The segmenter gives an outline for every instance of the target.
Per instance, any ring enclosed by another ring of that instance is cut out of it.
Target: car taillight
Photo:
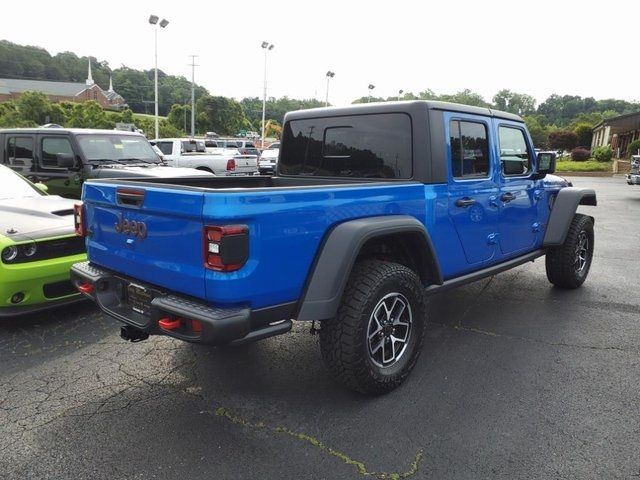
[[[227,162],[227,168],[226,166],[227,171],[234,171],[236,167],[236,164],[235,159],[229,159]]]
[[[245,225],[228,225],[226,226],[205,226],[204,231],[204,249],[205,267],[213,270],[227,272],[239,270],[247,261],[249,254],[249,238],[248,227]]]
[[[84,204],[74,204],[74,226],[76,235],[82,237],[86,237],[87,233],[86,225],[85,210]]]

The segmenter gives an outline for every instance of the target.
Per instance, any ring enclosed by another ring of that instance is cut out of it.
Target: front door
[[[499,243],[502,254],[507,256],[533,249],[540,230],[537,204],[542,195],[536,191],[536,181],[531,179],[533,150],[523,125],[519,124],[497,121],[498,144],[501,169],[499,202],[500,206],[499,225]]]
[[[38,138],[40,155],[37,164],[37,175],[38,180],[46,184],[48,188],[48,193],[69,198],[80,198],[82,185],[82,172],[78,165],[81,165],[80,157],[76,155],[71,144],[69,137],[64,135],[43,135]],[[58,166],[58,154],[73,156],[77,166],[70,168]]]
[[[497,229],[498,207],[496,200],[498,192],[494,169],[490,158],[489,137],[490,120],[484,117],[477,117],[469,115],[455,116],[451,115],[448,121],[449,179],[449,214],[454,224],[468,264],[477,264],[491,261],[497,255]]]

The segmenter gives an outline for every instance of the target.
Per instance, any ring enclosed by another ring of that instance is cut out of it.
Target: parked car
[[[221,149],[208,150],[204,140],[177,138],[168,138],[164,139],[155,139],[150,142],[162,151],[164,160],[171,167],[187,167],[212,173],[218,176],[237,175],[252,175],[257,172],[257,157],[253,155],[242,155],[235,149]]]
[[[576,213],[578,205],[597,205],[595,190],[570,187],[564,179],[554,176],[555,154],[534,154],[531,139],[522,117],[491,109],[428,101],[406,101],[298,111],[285,115],[277,176],[164,181],[92,180],[85,185],[80,220],[87,235],[88,260],[72,267],[73,282],[105,311],[124,324],[120,334],[127,340],[143,340],[151,334],[164,334],[186,341],[213,344],[243,343],[289,332],[293,321],[320,321],[320,350],[329,371],[349,388],[368,394],[381,394],[400,386],[416,363],[426,331],[427,311],[426,296],[478,280],[546,256],[547,279],[559,288],[578,288],[586,280],[594,252],[593,217]],[[519,169],[505,169],[516,153]],[[509,152],[504,162],[499,152]]]
[[[233,139],[214,139],[216,140],[209,139],[207,147],[238,150],[241,155],[255,155],[257,159],[260,155],[260,151],[256,147],[252,140],[248,140],[243,138],[235,138]]]
[[[261,152],[259,160],[259,168],[260,174],[273,174],[275,171],[279,154],[280,142],[274,142],[266,149]]]
[[[45,185],[32,183],[6,166],[0,165],[0,253],[0,317],[12,316],[79,301],[83,298],[69,280],[69,271],[72,264],[86,259],[84,240],[75,235],[73,211],[74,201],[57,196],[47,195]]]
[[[628,185],[640,185],[640,155],[632,155],[630,159],[630,173],[627,174],[626,178]]]
[[[49,193],[79,199],[83,182],[88,178],[155,177],[201,176],[210,174],[190,169],[173,169],[164,165],[145,137],[139,133],[109,130],[50,128],[20,128],[0,130],[0,162],[35,182],[41,182],[47,185]]]

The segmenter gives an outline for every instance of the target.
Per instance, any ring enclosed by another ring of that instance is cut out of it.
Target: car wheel
[[[550,248],[546,255],[546,270],[548,281],[560,288],[572,289],[580,287],[587,278],[592,261],[594,249],[594,238],[593,221],[588,215],[575,214],[564,243],[559,246]]]
[[[421,350],[425,333],[426,311],[423,286],[415,272],[400,264],[385,261],[367,260],[356,264],[346,286],[336,317],[322,322],[320,337],[321,352],[326,365],[336,379],[348,387],[364,394],[377,395],[391,391],[403,382],[414,366]]]

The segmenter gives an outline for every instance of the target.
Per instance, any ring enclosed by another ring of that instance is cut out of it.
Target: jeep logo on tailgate
[[[147,227],[145,223],[141,221],[129,220],[125,219],[123,215],[120,213],[118,220],[115,224],[115,229],[117,233],[125,234],[126,235],[130,234],[142,240],[147,237]]]

